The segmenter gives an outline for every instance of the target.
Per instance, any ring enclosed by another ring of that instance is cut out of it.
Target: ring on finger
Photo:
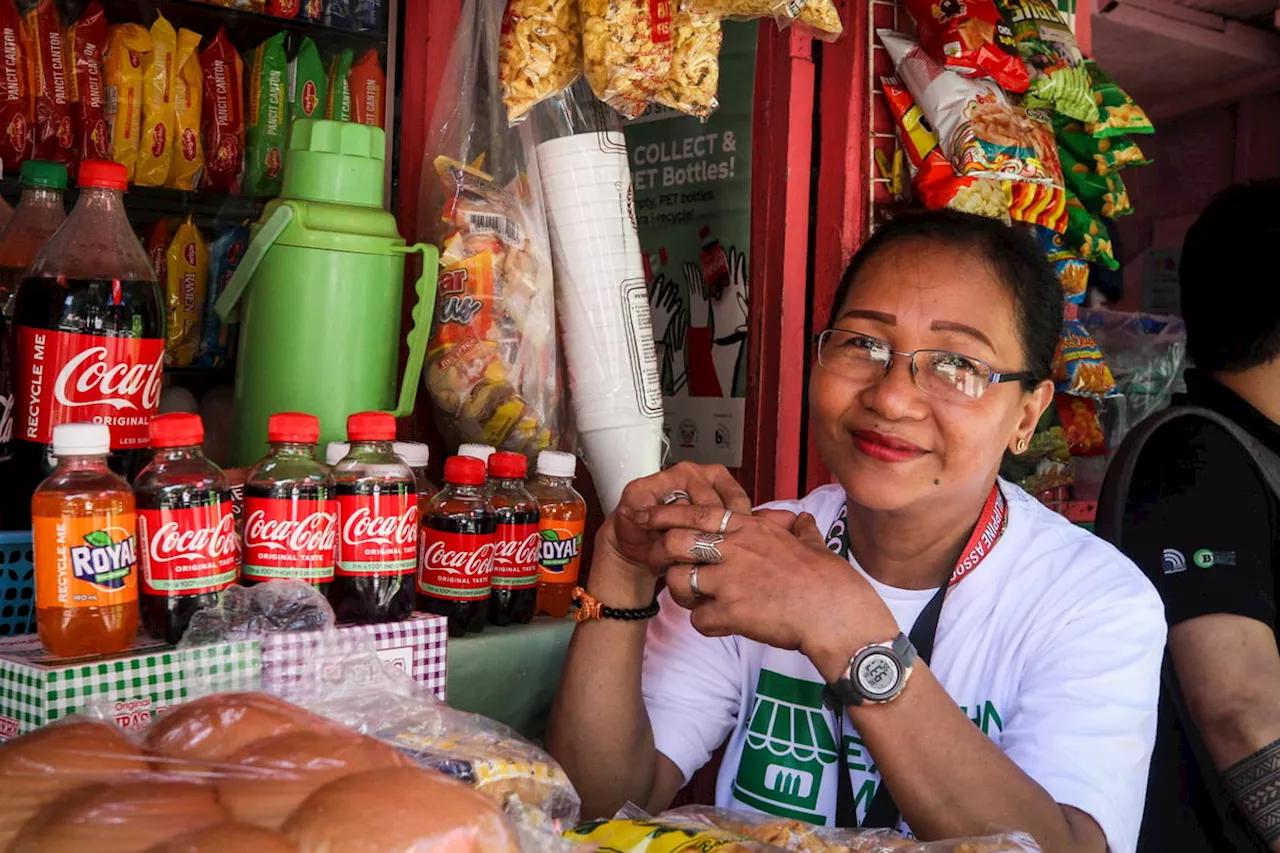
[[[733,515],[733,511],[726,509],[718,526],[718,535],[725,535],[728,526]]]
[[[665,494],[661,501],[663,505],[670,505],[682,500],[692,503],[691,495],[687,491],[680,489],[675,489]]]
[[[707,596],[700,590],[698,575],[701,565],[695,564],[690,568],[689,581],[689,585],[695,599],[703,599]]]
[[[725,541],[724,535],[700,532],[695,532],[693,536],[694,541],[687,551],[697,563],[716,564],[723,560],[723,556],[718,546]]]

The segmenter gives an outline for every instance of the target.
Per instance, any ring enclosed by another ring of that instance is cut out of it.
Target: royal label
[[[521,589],[536,586],[539,575],[539,559],[541,544],[537,523],[501,524],[497,526],[492,573],[492,583],[494,587]]]
[[[138,511],[138,530],[141,547],[141,590],[144,594],[162,596],[182,596],[217,592],[234,584],[238,577],[239,549],[229,493],[205,506],[176,509],[144,509]]]
[[[341,534],[337,571],[341,575],[400,575],[415,571],[418,538],[416,494],[406,491],[400,493],[369,495],[340,495],[337,500]]]
[[[551,583],[576,583],[578,579],[585,520],[560,520],[544,518],[540,524],[540,551],[539,560],[541,581]]]
[[[157,412],[162,382],[164,339],[95,336],[17,326],[16,438],[49,445],[55,425],[72,422],[94,422],[110,427],[111,447],[120,451],[148,447],[148,423]]]
[[[421,566],[417,584],[419,592],[433,597],[455,600],[476,600],[488,597],[491,591],[491,578],[495,547],[495,534],[466,534],[441,531],[424,526],[420,536]]]
[[[137,599],[137,551],[136,518],[133,512],[121,513],[101,512],[83,516],[33,516],[33,541],[37,608],[73,608],[102,607],[133,604]]]
[[[334,573],[335,550],[337,542],[337,503],[332,500],[295,500],[287,498],[266,498],[246,496],[244,502],[244,562],[242,574],[246,580],[258,581],[285,578],[313,583],[331,581]]]

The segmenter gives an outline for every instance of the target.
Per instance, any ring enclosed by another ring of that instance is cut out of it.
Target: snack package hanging
[[[1012,104],[998,85],[988,79],[968,78],[946,69],[928,55],[914,38],[883,28],[877,32],[904,83],[938,137],[944,152],[957,174],[993,177],[1052,184],[1054,178],[1051,167],[1042,162],[1037,152],[1039,131],[1021,106]]]
[[[305,36],[300,42],[296,55],[289,63],[289,83],[290,123],[300,118],[323,118],[328,94],[328,82],[326,70],[318,49],[311,38]]]
[[[125,166],[130,181],[134,180],[140,144],[144,73],[147,57],[151,50],[151,35],[147,29],[137,24],[111,25],[108,30],[108,44],[104,64],[106,80],[105,114],[110,136],[110,159]]]
[[[323,0],[301,0],[298,15],[298,19],[311,23],[315,23],[319,24],[323,23],[323,17],[324,11],[323,4]]]
[[[1053,362],[1053,376],[1057,392],[1100,399],[1115,396],[1117,392],[1114,378],[1097,343],[1078,319],[1064,320]]]
[[[1086,261],[1100,264],[1111,270],[1117,270],[1120,266],[1113,253],[1110,231],[1102,219],[1086,209],[1074,192],[1068,186],[1067,197],[1068,226],[1064,235],[1067,247]]]
[[[30,158],[32,141],[32,85],[28,54],[30,41],[26,32],[26,27],[14,0],[0,0],[0,39],[6,47],[0,54],[0,167],[10,174],[17,174],[22,162]]]
[[[29,62],[34,97],[33,158],[61,163],[71,169],[77,160],[77,144],[72,122],[70,67],[63,28],[53,0],[40,0],[26,13],[25,22],[30,48]]]
[[[906,0],[906,7],[916,23],[921,45],[930,56],[949,69],[967,76],[986,76],[992,79],[1008,92],[1022,93],[1029,87],[1029,77],[1008,24],[1003,20],[994,0]]]
[[[424,159],[418,237],[440,245],[442,266],[424,379],[437,409],[442,431],[450,443],[480,442],[531,456],[558,443],[562,422],[551,260],[530,123],[508,126],[497,71],[501,9],[480,0],[467,0],[446,70],[445,96],[437,103]]]
[[[1070,27],[1066,23],[1052,0],[999,0],[1000,6],[1031,77],[1027,93],[1027,106],[1051,106],[1058,112],[1081,121],[1097,121],[1098,113],[1083,58]]]
[[[671,70],[667,80],[653,99],[659,104],[705,120],[718,107],[719,57],[723,38],[720,20],[714,15],[693,11],[693,0],[678,0],[679,4],[673,19],[673,54]]]
[[[177,35],[173,27],[162,15],[158,15],[150,30],[152,49],[148,57],[144,77],[142,105],[142,126],[135,181],[140,186],[164,186],[171,167],[175,116],[172,94]]]
[[[285,19],[293,19],[299,16],[300,8],[300,4],[299,0],[266,0],[265,8],[268,15]]]
[[[385,99],[386,81],[376,49],[370,48],[352,67],[348,76],[351,106],[351,120],[358,123],[383,128],[385,121]]]
[[[1107,453],[1106,442],[1094,401],[1089,398],[1056,393],[1054,401],[1066,435],[1070,454],[1074,456],[1101,456]]]
[[[1068,221],[1066,206],[1066,194],[1063,187],[1049,184],[1034,184],[1023,182],[1010,182],[1010,204],[1009,213],[1012,220],[1038,226],[1043,226],[1055,232],[1066,231]]]
[[[1078,198],[1087,210],[1104,218],[1113,219],[1133,212],[1124,182],[1119,173],[1114,172],[1103,176],[1094,172],[1089,164],[1079,161],[1067,148],[1059,148],[1059,154],[1067,186]]]
[[[325,118],[331,120],[350,121],[352,114],[352,101],[349,80],[349,75],[354,56],[352,49],[344,49],[332,58],[329,66]]]
[[[190,216],[178,229],[167,251],[167,266],[165,279],[166,309],[166,365],[185,368],[193,363],[200,340],[201,320],[206,300],[209,265],[208,249],[201,234]]]
[[[203,73],[204,107],[201,120],[206,151],[206,166],[203,179],[204,189],[225,193],[239,193],[244,151],[244,136],[243,63],[228,37],[225,28],[221,28],[212,43],[202,52],[200,60]]]
[[[249,101],[246,113],[246,148],[245,193],[259,196],[277,196],[282,184],[283,157],[287,140],[287,107],[286,84],[287,62],[284,44],[285,32],[279,32],[254,49],[249,80]]]
[[[1145,157],[1138,145],[1128,136],[1118,134],[1104,137],[1096,137],[1087,132],[1083,124],[1060,115],[1054,115],[1054,130],[1059,147],[1066,150],[1076,160],[1090,166],[1093,172],[1100,176],[1106,176],[1129,166],[1149,165],[1153,161]]]
[[[499,73],[508,122],[515,123],[522,120],[533,106],[568,87],[582,72],[582,31],[577,0],[508,0],[501,28],[499,55]]]
[[[1047,260],[1053,268],[1058,279],[1063,288],[1065,301],[1078,305],[1085,301],[1088,283],[1088,263],[1080,257],[1068,244],[1066,235],[1050,228],[1037,225],[1031,230]]]
[[[773,18],[780,28],[797,23],[806,35],[829,42],[834,41],[842,34],[843,28],[838,9],[832,0],[694,0],[690,11],[699,14],[710,15],[718,19],[751,20],[762,18]]]
[[[627,118],[635,118],[645,111],[648,102],[662,89],[670,73],[673,53],[671,20],[672,4],[661,0],[582,0],[583,58],[585,75],[596,97]]]
[[[175,136],[171,166],[165,186],[182,190],[195,190],[199,185],[205,159],[201,131],[204,80],[198,52],[201,35],[187,29],[180,29],[178,34],[173,81],[174,122]]]
[[[1085,59],[1084,64],[1091,88],[1093,100],[1098,109],[1098,117],[1096,121],[1085,123],[1085,130],[1095,137],[1107,137],[1128,134],[1154,134],[1153,124],[1142,109],[1094,60]]]
[[[249,243],[250,232],[246,225],[237,225],[225,230],[212,241],[209,250],[209,270],[200,344],[196,366],[215,368],[227,366],[234,357],[236,332],[239,324],[227,324],[222,322],[214,310],[214,304],[232,277]]]
[[[78,132],[78,149],[80,159],[111,160],[111,147],[105,109],[105,93],[104,57],[108,39],[108,28],[104,11],[98,2],[92,2],[68,31],[68,52],[72,60],[73,70],[69,77],[74,83],[73,114]]]
[[[164,283],[167,287],[168,251],[174,237],[174,220],[166,217],[157,220],[151,228],[144,242],[145,248],[158,282]]]

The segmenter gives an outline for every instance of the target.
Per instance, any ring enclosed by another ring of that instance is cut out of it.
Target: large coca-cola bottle
[[[181,639],[193,614],[202,607],[218,607],[222,592],[238,581],[240,556],[228,476],[202,454],[203,428],[200,416],[183,412],[156,416],[151,422],[149,433],[154,456],[135,481],[141,573],[138,591],[142,625],[150,636],[175,644]]]
[[[9,355],[10,349],[7,326],[2,314],[0,314],[0,483],[6,484],[10,483],[11,444],[13,431],[14,399]],[[0,530],[9,529],[6,514],[7,500],[0,498]]]
[[[88,160],[79,165],[80,196],[70,215],[33,261],[18,290],[13,317],[15,424],[10,477],[4,491],[9,498],[6,525],[20,527],[29,523],[29,501],[34,488],[54,468],[50,450],[54,425],[70,422],[92,422],[109,426],[112,469],[131,481],[148,461],[148,423],[158,410],[165,338],[163,300],[150,264],[126,217],[122,197],[128,181],[124,167],[112,162]]]
[[[249,470],[244,487],[242,583],[247,586],[274,579],[294,579],[313,584],[326,594],[333,579],[337,532],[337,511],[333,478],[328,467],[315,458],[320,429],[317,417],[303,413],[276,413],[268,419],[269,453]]]
[[[487,620],[491,587],[491,573],[495,547],[496,517],[484,491],[486,470],[484,461],[470,457],[454,456],[445,462],[445,487],[430,502],[421,524],[417,610],[447,616],[449,635],[456,637],[482,630]]]
[[[492,453],[488,460],[489,497],[496,516],[496,541],[492,575],[492,593],[488,619],[494,625],[522,624],[530,622],[535,614],[540,568],[539,506],[524,486],[528,460],[523,454],[504,451]]]
[[[351,415],[347,421],[348,453],[332,467],[338,503],[339,541],[336,574],[328,595],[339,624],[397,621],[410,617],[414,602],[414,579],[417,565],[418,515],[415,481],[411,469],[394,453],[395,420],[389,413],[365,412]]]

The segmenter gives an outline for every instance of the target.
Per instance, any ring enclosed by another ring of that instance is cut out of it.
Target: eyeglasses
[[[865,381],[877,381],[886,375],[897,355],[910,360],[914,382],[923,391],[939,398],[954,401],[975,401],[983,396],[990,384],[1034,379],[1030,372],[998,373],[983,361],[954,352],[937,350],[920,350],[910,353],[894,351],[889,343],[873,337],[841,329],[827,329],[815,336],[818,362],[823,368],[844,377]]]

